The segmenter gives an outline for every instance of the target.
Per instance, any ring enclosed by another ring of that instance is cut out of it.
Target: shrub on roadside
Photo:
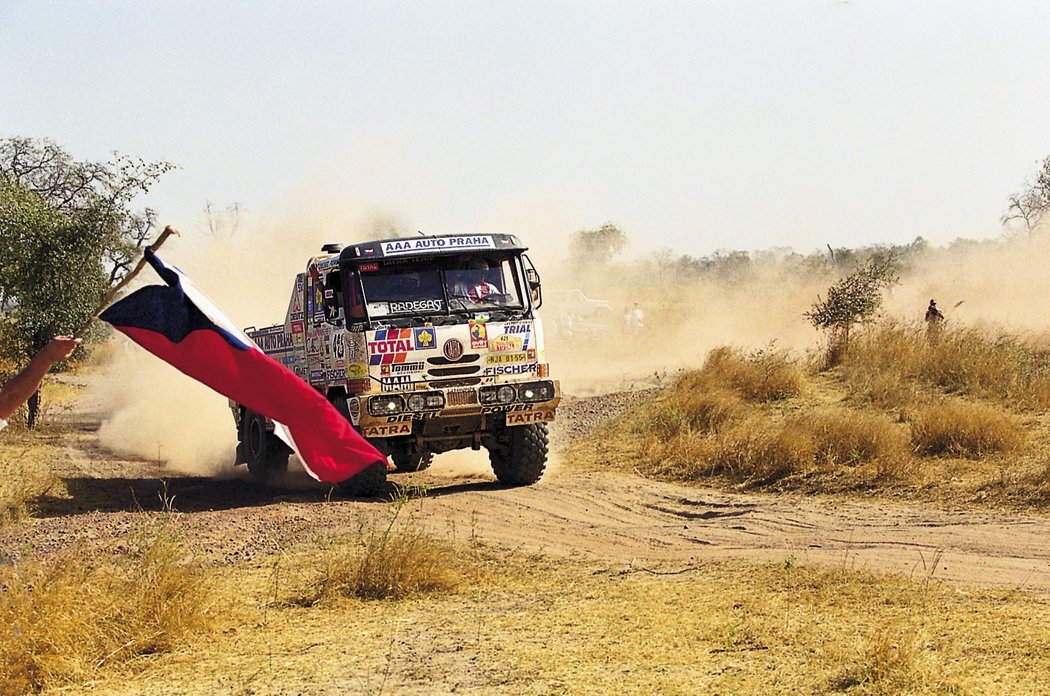
[[[916,452],[923,455],[943,455],[974,458],[997,452],[1010,453],[1019,451],[1025,443],[1024,433],[1014,418],[1004,411],[993,406],[967,402],[959,399],[951,399],[922,409],[911,417],[912,439]]]
[[[297,599],[299,604],[312,605],[339,597],[354,597],[362,599],[399,599],[420,593],[451,590],[461,581],[456,552],[451,544],[431,536],[412,516],[399,521],[406,497],[393,502],[387,521],[366,520],[361,522],[356,543],[335,543],[327,552],[314,577]]]
[[[805,383],[804,374],[785,351],[761,350],[746,354],[741,351],[724,346],[716,348],[709,353],[701,370],[683,373],[674,389],[678,391],[708,391],[719,388],[730,388],[746,400],[758,403],[786,399],[801,393]]]
[[[757,426],[753,423],[744,424],[718,440],[711,456],[714,470],[740,479],[768,481],[811,471],[831,472],[859,465],[874,465],[880,477],[902,473],[910,459],[907,434],[883,416],[847,411],[830,411],[795,416],[778,426]]]
[[[0,693],[27,693],[66,683],[84,681],[104,667],[143,655],[169,651],[210,627],[215,616],[209,610],[211,587],[199,563],[186,558],[175,536],[163,530],[146,539],[138,552],[99,565],[87,564],[76,549],[46,561],[21,561],[0,566],[0,674]]]
[[[893,404],[894,399],[909,400],[916,390],[909,383],[914,382],[937,387],[947,392],[997,400],[1026,408],[1050,408],[1050,354],[1034,345],[1032,340],[1004,333],[995,334],[979,328],[946,329],[932,342],[921,329],[888,322],[871,329],[854,341],[842,366],[844,376],[853,394],[884,408],[904,407],[907,403]]]

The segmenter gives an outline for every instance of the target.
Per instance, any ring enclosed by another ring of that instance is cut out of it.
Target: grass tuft
[[[843,373],[855,394],[864,395],[877,405],[890,408],[905,393],[914,392],[916,383],[951,393],[998,401],[1006,405],[1032,409],[1050,408],[1050,354],[1030,339],[1006,333],[993,333],[977,328],[947,329],[939,333],[936,340],[931,340],[918,328],[888,322],[877,326],[860,336],[853,342],[842,366]]]
[[[923,648],[918,632],[911,628],[898,627],[883,627],[874,633],[863,647],[861,654],[855,663],[846,667],[833,685],[836,690],[844,691],[860,687],[865,693],[880,694],[897,694],[913,690],[921,686],[925,679],[920,665]]]
[[[326,553],[317,573],[297,599],[297,603],[310,606],[340,597],[354,597],[362,599],[400,599],[421,593],[445,591],[455,588],[461,579],[456,552],[452,544],[431,536],[413,516],[400,519],[408,498],[404,495],[393,502],[385,521],[363,520],[360,524],[357,544],[336,544]]]
[[[192,636],[211,627],[214,616],[209,610],[212,588],[199,563],[186,558],[176,537],[170,531],[162,530],[145,539],[139,549],[106,565],[86,565],[76,550],[42,562],[25,561],[0,567],[0,676],[0,693],[26,693],[62,684],[84,682],[103,667],[127,661],[138,656],[169,651]]]
[[[708,391],[714,388],[730,388],[749,402],[766,402],[783,400],[800,394],[806,381],[801,370],[785,351],[770,350],[760,350],[749,353],[723,346],[712,350],[699,371],[685,372],[674,387],[677,392]]]
[[[922,409],[911,418],[912,438],[916,451],[923,455],[979,458],[992,453],[1013,453],[1021,450],[1025,442],[1024,433],[1013,417],[998,407],[955,399],[949,399]]]

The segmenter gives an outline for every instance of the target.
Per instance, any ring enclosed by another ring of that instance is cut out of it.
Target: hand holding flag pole
[[[144,267],[147,261],[144,254],[133,269],[118,283],[108,291],[91,315],[77,330],[73,335],[74,338],[82,338],[91,325],[116,296]],[[149,248],[155,251],[160,248],[166,239],[172,235],[179,236],[177,231],[168,224]]]

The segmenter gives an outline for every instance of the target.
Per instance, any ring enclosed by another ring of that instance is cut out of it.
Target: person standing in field
[[[54,364],[68,358],[80,343],[80,339],[69,336],[56,336],[40,351],[32,359],[28,365],[8,380],[0,390],[0,430],[6,427],[8,418],[40,387],[44,377]]]
[[[933,339],[938,335],[942,327],[945,318],[942,312],[937,307],[936,299],[931,299],[927,308],[924,319],[927,327],[927,337]]]

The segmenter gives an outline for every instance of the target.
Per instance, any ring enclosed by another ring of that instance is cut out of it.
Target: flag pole
[[[121,290],[141,271],[146,262],[144,254],[133,269],[116,285],[110,289],[88,319],[78,328],[73,337],[80,338]],[[168,224],[149,248],[156,252],[168,237],[180,234]]]

